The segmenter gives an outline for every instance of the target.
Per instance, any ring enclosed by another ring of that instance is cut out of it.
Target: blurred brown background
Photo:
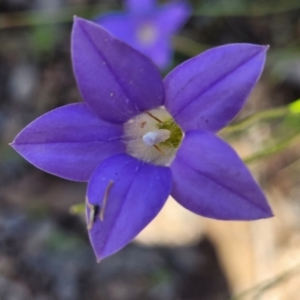
[[[256,122],[237,132],[224,131],[221,135],[233,145],[242,157],[248,158],[249,167],[266,192],[275,214],[273,219],[247,223],[210,220],[194,215],[181,208],[171,199],[156,220],[133,243],[117,254],[98,265],[88,241],[84,220],[80,217],[69,213],[70,206],[84,201],[85,184],[69,182],[49,175],[31,166],[8,146],[16,134],[31,121],[45,112],[64,104],[81,101],[72,72],[70,57],[70,33],[73,14],[89,18],[107,10],[121,9],[122,1],[78,0],[0,0],[0,286],[0,300],[220,300],[233,299],[300,300],[300,115],[284,116]],[[300,97],[300,0],[271,1],[235,0],[196,0],[191,2],[195,12],[186,25],[174,40],[175,54],[173,67],[208,47],[229,43],[244,42],[270,45],[266,69],[250,100],[239,116],[237,121],[260,111],[287,105]]]

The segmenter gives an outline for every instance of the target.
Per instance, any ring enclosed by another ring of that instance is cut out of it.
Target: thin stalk
[[[282,273],[275,277],[271,279],[265,281],[245,291],[239,295],[233,297],[227,300],[241,300],[245,297],[250,295],[250,294],[254,295],[250,298],[253,299],[258,298],[262,293],[287,280],[291,277],[299,273],[300,269],[300,265],[296,265],[295,267]]]
[[[247,164],[249,164],[257,161],[270,155],[280,152],[285,149],[291,148],[292,147],[300,142],[300,135],[298,132],[297,134],[271,147],[267,148],[243,159],[243,161]]]
[[[284,106],[286,107],[282,107],[274,108],[258,112],[249,116],[242,120],[232,124],[228,126],[222,130],[222,133],[230,133],[244,130],[251,126],[253,124],[259,121],[266,121],[286,116],[292,113],[289,108],[290,107]]]

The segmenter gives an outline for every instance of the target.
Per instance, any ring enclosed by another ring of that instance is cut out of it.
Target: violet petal
[[[92,176],[88,186],[87,197],[88,204],[86,213],[88,222],[89,234],[91,242],[98,260],[100,260],[112,254],[120,249],[130,242],[158,213],[164,204],[171,190],[171,173],[169,168],[145,163],[125,154],[120,154],[107,159],[101,163]],[[91,205],[93,205],[94,213],[91,213]]]
[[[172,196],[181,204],[186,208],[196,213],[206,217],[225,220],[250,220],[271,217],[272,213],[264,195],[246,167],[241,160],[230,146],[222,140],[211,133],[204,131],[189,131],[186,135],[171,166],[173,178],[173,183]]]
[[[158,27],[163,31],[167,33],[172,34],[180,30],[192,13],[192,11],[190,5],[185,1],[176,1],[174,2],[168,3],[161,7],[158,12],[157,16],[157,20],[159,24]]]
[[[128,11],[131,13],[139,15],[151,13],[155,8],[156,4],[156,0],[125,0],[125,4]]]
[[[265,62],[266,51],[268,47],[250,44],[232,44],[225,46],[217,47],[209,50],[185,62],[172,71],[165,79],[166,95],[166,101],[165,105],[178,123],[184,131],[199,129],[209,130],[215,132],[223,128],[239,112],[260,76]]]
[[[159,68],[163,70],[169,66],[172,60],[173,52],[169,38],[165,36],[161,37],[159,37],[155,43],[155,44],[150,47],[140,47],[140,51],[147,56],[152,59]]]
[[[72,58],[75,75],[79,89],[83,98],[97,113],[101,117],[109,121],[116,122],[124,122],[143,111],[150,110],[163,104],[164,98],[164,88],[158,68],[147,58],[140,53],[121,41],[113,37],[99,25],[79,18],[75,18],[74,23],[72,37]]]
[[[31,123],[21,131],[12,143],[12,147],[26,159],[35,166],[47,172],[66,179],[78,181],[87,181],[100,162],[107,157],[124,151],[124,145],[121,140],[123,133],[122,125],[112,124],[102,120],[84,103],[78,103],[64,106],[46,113]]]
[[[171,49],[170,33],[163,31],[162,21],[154,15],[147,18],[134,17],[128,14],[115,13],[111,13],[102,16],[94,21],[102,26],[117,38],[126,43],[151,59],[159,68],[164,69],[170,64],[173,53],[172,47]],[[140,36],[146,33],[146,37]],[[146,30],[146,32],[142,31]],[[146,40],[142,39],[146,38]]]
[[[108,32],[117,38],[126,43],[137,49],[138,42],[136,37],[136,33],[137,21],[131,15],[123,13],[112,13],[114,12],[101,15],[95,19],[95,22],[106,29]]]

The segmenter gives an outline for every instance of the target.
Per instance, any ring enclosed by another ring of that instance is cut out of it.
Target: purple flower
[[[112,13],[101,16],[95,21],[108,30],[112,34],[141,52],[150,58],[162,69],[166,68],[170,64],[172,57],[171,37],[175,33],[182,27],[189,17],[191,13],[191,9],[187,2],[183,1],[175,1],[156,8],[156,0],[125,0],[126,4],[127,12],[123,13]]]
[[[64,106],[47,113],[31,123],[16,137],[12,145],[23,157],[40,169],[63,178],[78,181],[88,181],[86,204],[86,214],[89,236],[98,260],[105,258],[125,246],[157,215],[170,194],[187,209],[206,217],[225,220],[250,220],[271,217],[272,213],[262,192],[241,160],[229,145],[214,134],[228,123],[240,110],[261,74],[264,63],[267,47],[249,44],[232,44],[211,49],[185,62],[173,70],[163,81],[157,68],[150,60],[126,44],[116,39],[96,24],[76,17],[72,35],[72,57],[76,80],[84,102]]]

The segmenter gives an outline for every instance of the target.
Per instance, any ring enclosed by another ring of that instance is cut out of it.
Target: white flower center
[[[157,38],[158,34],[158,31],[156,27],[150,23],[145,23],[138,27],[137,32],[137,37],[139,41],[143,44],[147,46],[153,44]]]
[[[126,148],[127,153],[137,158],[150,163],[161,165],[169,165],[174,157],[182,137],[182,131],[174,121],[169,113],[162,107],[141,114],[133,118],[124,124],[124,132]]]

